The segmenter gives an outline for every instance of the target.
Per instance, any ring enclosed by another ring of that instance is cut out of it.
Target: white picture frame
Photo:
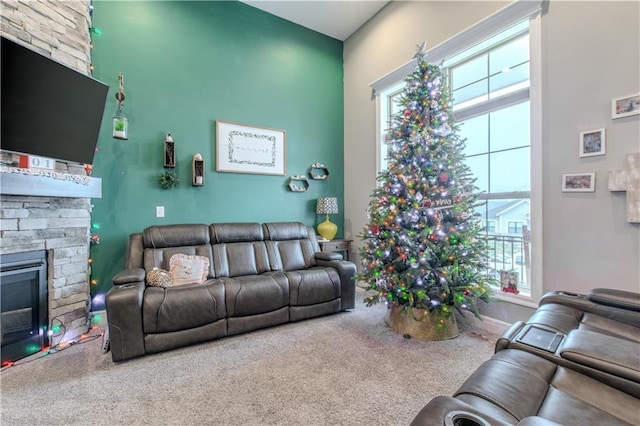
[[[595,172],[588,172],[584,173],[571,173],[562,175],[562,192],[595,192]]]
[[[612,119],[616,119],[633,115],[640,114],[640,93],[636,93],[612,99]]]
[[[579,157],[585,157],[598,156],[606,154],[606,132],[604,127],[599,129],[584,131],[579,133]]]
[[[216,171],[221,172],[278,175],[284,176],[286,172],[286,131],[278,129],[241,124],[216,120]]]

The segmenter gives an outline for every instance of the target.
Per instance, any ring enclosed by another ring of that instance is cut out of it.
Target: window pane
[[[468,101],[477,99],[480,101],[484,101],[488,99],[487,92],[488,94],[488,83],[486,79],[480,81],[453,91],[452,96],[454,105],[460,108],[460,104],[464,103]]]
[[[488,116],[487,114],[461,122],[459,136],[462,138],[466,138],[466,146],[463,155],[468,156],[484,153],[487,153],[489,149],[489,127]]]
[[[526,191],[530,191],[530,148],[526,147],[517,149],[490,154],[491,169],[490,170],[490,190],[492,193],[505,192]]]
[[[529,58],[529,37],[527,33],[525,35],[507,43],[489,52],[489,74],[491,75],[524,62],[528,62]]]
[[[400,107],[401,93],[400,93],[390,96],[389,97],[390,116],[394,115],[400,111]]]
[[[487,68],[488,56],[484,54],[480,56],[453,68],[451,72],[451,86],[454,91],[469,84],[488,77]]]
[[[495,151],[530,145],[530,130],[529,101],[522,103],[499,110],[490,114],[491,125],[490,134],[490,147],[491,151]]]
[[[481,155],[467,158],[466,163],[472,171],[473,177],[477,179],[474,185],[479,188],[480,192],[488,192],[488,155],[484,154],[486,155]]]
[[[494,76],[490,77],[489,82],[490,92],[494,98],[511,92],[515,90],[504,90],[507,88],[516,87],[514,89],[521,87],[517,84],[529,81],[529,63],[525,62],[511,69],[507,72],[501,72]]]

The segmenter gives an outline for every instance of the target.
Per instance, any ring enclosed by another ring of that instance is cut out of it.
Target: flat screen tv
[[[105,84],[40,54],[18,43],[2,37],[1,46],[1,114],[0,147],[4,150],[46,157],[69,162],[92,164],[103,115],[108,88]]]

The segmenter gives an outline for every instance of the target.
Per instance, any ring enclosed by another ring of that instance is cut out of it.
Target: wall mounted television
[[[69,162],[92,164],[105,106],[108,86],[92,77],[83,74],[36,52],[25,46],[3,37],[1,43],[1,105],[0,148],[9,151],[46,157]]]

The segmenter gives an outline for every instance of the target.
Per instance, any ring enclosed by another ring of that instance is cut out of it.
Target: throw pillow
[[[164,288],[172,286],[172,277],[168,270],[161,269],[155,268],[152,270],[147,272],[146,277],[146,285],[149,286],[160,287]]]
[[[202,283],[207,279],[209,271],[209,259],[203,256],[179,254],[175,254],[170,259],[170,271],[173,281],[173,286],[177,285],[197,283]]]

